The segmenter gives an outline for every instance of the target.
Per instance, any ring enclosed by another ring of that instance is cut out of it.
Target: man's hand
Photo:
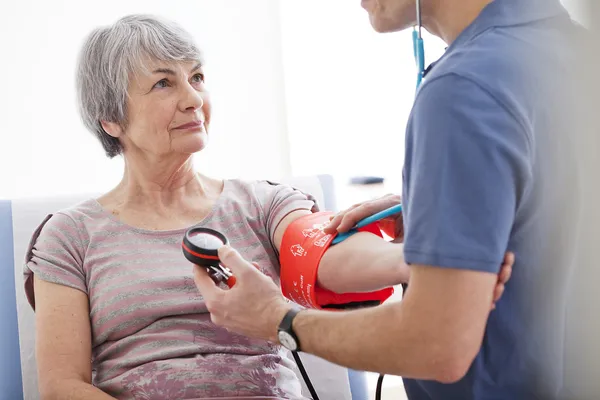
[[[396,205],[401,204],[401,196],[393,194],[389,194],[380,198],[356,204],[334,216],[327,227],[324,229],[325,233],[345,232],[351,229],[361,220],[374,214]],[[404,237],[402,213],[380,220],[379,223],[380,229],[396,243],[401,243]]]
[[[292,307],[282,295],[280,290],[270,278],[259,271],[256,264],[252,264],[242,258],[238,252],[229,246],[224,246],[219,249],[219,258],[222,264],[229,268],[236,277],[236,284],[230,289],[222,289],[216,285],[206,272],[205,268],[194,266],[194,280],[200,292],[211,315],[212,322],[229,330],[251,337],[277,342],[277,329],[285,314]]]
[[[506,252],[503,263],[499,272],[496,285],[494,289],[493,301],[491,309],[495,309],[497,303],[500,299],[505,289],[505,285],[508,281],[512,273],[512,267],[516,258],[512,252]]]

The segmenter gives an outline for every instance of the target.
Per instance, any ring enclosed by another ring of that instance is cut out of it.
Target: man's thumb
[[[227,245],[223,245],[218,249],[218,253],[219,259],[222,264],[228,268],[235,274],[240,272],[251,267],[251,264],[246,261],[235,249]]]

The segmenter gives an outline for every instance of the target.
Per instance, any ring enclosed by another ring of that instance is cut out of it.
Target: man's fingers
[[[323,229],[325,233],[330,234],[336,232],[345,215],[352,210],[360,206],[360,204],[354,204],[354,205],[330,218],[330,221],[328,225]]]
[[[512,267],[514,263],[515,259],[514,253],[508,251],[505,255],[498,277],[496,285],[494,289],[493,298],[491,309],[493,310],[496,308],[496,304],[502,296],[505,290],[505,285],[509,280],[512,273]]]
[[[360,220],[384,210],[390,207],[401,203],[401,196],[393,194],[389,194],[380,198],[362,203],[356,204],[332,217],[328,226],[324,228],[325,233],[344,232],[348,231],[354,227]]]
[[[362,214],[358,214],[353,210],[343,215],[343,216],[336,230],[339,232],[346,232],[348,231],[355,226],[357,222],[361,220],[360,215]]]
[[[396,195],[387,195],[381,198],[363,203],[345,213],[342,217],[342,219],[337,228],[338,232],[346,232],[352,228],[360,221],[365,218],[387,209],[401,203],[400,196]]]
[[[366,218],[388,208],[387,202],[376,201],[378,202],[365,203],[355,209],[350,211],[344,215],[337,229],[340,232],[345,232],[353,228],[357,223]]]
[[[496,288],[495,286],[494,292],[493,303],[495,304],[501,297],[502,296],[505,289],[505,285],[502,283],[497,283]]]
[[[357,223],[363,219],[387,208],[384,201],[378,200],[364,203],[345,214],[338,228],[338,231],[343,232],[347,231],[354,227]]]
[[[336,215],[331,218],[329,223],[323,230],[325,233],[330,234],[336,232],[340,222],[341,222],[343,215],[342,213]]]
[[[508,265],[503,265],[499,275],[499,281],[505,284],[508,282],[511,276],[512,272],[512,266]]]
[[[514,253],[510,252],[508,252],[505,254],[504,261],[504,265],[508,265],[512,267],[513,266],[515,261],[515,257]]]
[[[223,265],[231,270],[234,275],[239,276],[245,273],[249,270],[254,270],[255,268],[251,263],[246,260],[233,248],[229,246],[221,246],[218,250],[218,255],[220,260]]]
[[[217,286],[209,275],[205,268],[194,265],[193,267],[194,281],[201,294],[204,298],[206,300],[212,299],[219,292],[223,290]]]
[[[499,276],[499,281],[503,283],[504,284],[506,284],[510,278],[512,273],[512,267],[514,263],[515,257],[513,253],[509,252],[510,253],[506,253],[503,265],[502,264],[501,270]]]

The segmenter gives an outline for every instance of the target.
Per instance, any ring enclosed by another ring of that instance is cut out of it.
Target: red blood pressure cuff
[[[319,264],[322,257],[331,244],[336,234],[325,234],[323,228],[329,223],[332,212],[317,212],[298,218],[289,225],[284,234],[280,250],[281,284],[283,295],[296,303],[308,308],[321,309],[348,309],[379,305],[391,296],[394,291],[392,287],[369,293],[350,293],[338,294],[317,286],[317,273]],[[370,232],[383,238],[377,222],[357,230]]]

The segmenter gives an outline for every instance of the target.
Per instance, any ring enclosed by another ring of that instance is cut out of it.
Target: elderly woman
[[[278,251],[285,228],[295,219],[318,209],[312,197],[292,188],[263,181],[219,180],[195,171],[191,158],[208,144],[211,110],[199,49],[187,33],[175,25],[149,16],[124,17],[113,25],[93,31],[84,44],[77,70],[78,102],[85,126],[99,139],[108,157],[123,156],[125,161],[123,177],[112,191],[46,217],[32,238],[25,269],[25,285],[28,298],[36,313],[37,351],[40,390],[43,398],[96,399],[211,399],[215,398],[302,399],[301,386],[293,365],[279,345],[230,333],[214,325],[194,283],[192,265],[182,256],[181,241],[186,229],[197,224],[222,231],[245,258],[256,262],[264,273],[276,280],[279,274]],[[403,268],[401,246],[383,241],[370,233],[360,233],[328,251],[320,264],[318,280],[322,286],[336,292],[373,290],[408,281],[407,268]],[[364,272],[362,266],[376,258],[378,267]]]

